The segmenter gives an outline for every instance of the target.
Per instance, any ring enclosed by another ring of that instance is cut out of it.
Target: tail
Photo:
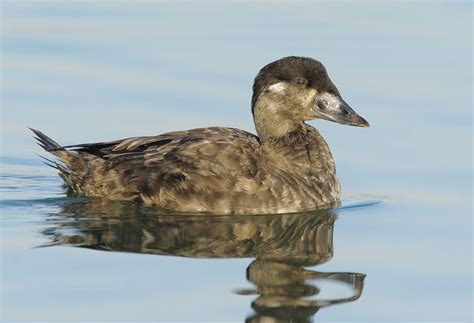
[[[33,129],[29,128],[35,135],[35,139],[38,141],[38,145],[42,147],[45,150],[55,155],[57,155],[53,152],[61,151],[65,151],[65,149],[60,145],[56,142],[38,130]]]
[[[46,151],[52,154],[57,157],[59,161],[52,160],[42,156],[38,156],[45,160],[47,165],[57,169],[61,171],[61,173],[71,173],[70,165],[72,160],[77,158],[76,154],[68,151],[56,142],[38,130],[29,128],[35,135],[38,145],[42,147]]]
[[[77,185],[80,181],[80,177],[78,176],[84,168],[84,162],[80,159],[76,153],[68,151],[56,142],[38,130],[28,128],[35,134],[35,138],[38,142],[38,145],[42,147],[46,151],[57,157],[59,161],[52,160],[41,156],[40,157],[46,160],[45,164],[59,170],[59,175],[64,181],[66,185],[74,191],[77,191]]]

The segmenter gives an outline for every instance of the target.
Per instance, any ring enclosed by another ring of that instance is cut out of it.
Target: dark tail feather
[[[38,145],[58,158],[58,161],[56,161],[39,155],[37,155],[43,159],[45,164],[58,170],[59,171],[59,175],[64,181],[66,185],[73,191],[80,179],[76,172],[80,173],[86,169],[83,161],[76,154],[65,149],[56,142],[38,130],[28,128],[35,134],[35,138],[38,142]]]
[[[44,164],[54,168],[58,169],[58,164],[57,162],[47,158],[38,154],[34,154],[36,155],[44,160],[43,162]]]
[[[70,167],[71,162],[75,159],[76,155],[68,151],[56,142],[41,132],[35,129],[29,128],[35,135],[35,139],[38,141],[38,145],[42,147],[45,151],[49,152],[58,158],[59,162],[55,160],[49,159],[40,155],[37,155],[45,160],[45,164],[52,167],[57,169],[62,172],[69,174],[71,172]]]
[[[44,160],[44,163],[48,163],[52,164],[56,163],[56,161],[45,157],[38,154],[34,154],[36,155]]]
[[[49,152],[57,151],[60,150],[64,150],[64,148],[56,142],[38,130],[37,130],[30,128],[29,129],[35,134],[35,138],[38,142],[38,146],[39,145],[44,149]]]

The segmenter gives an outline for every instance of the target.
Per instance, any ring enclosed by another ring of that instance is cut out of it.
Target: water
[[[1,234],[2,240],[1,321],[180,321],[254,321],[274,319],[300,321],[472,321],[472,47],[471,2],[314,2],[282,3],[192,2],[2,1],[2,65]],[[330,211],[288,215],[245,217],[187,217],[166,215],[153,209],[126,203],[65,197],[59,178],[32,153],[41,153],[25,127],[37,127],[64,145],[213,125],[231,126],[253,131],[249,108],[251,82],[258,69],[274,59],[293,54],[320,58],[347,102],[371,123],[370,129],[346,127],[326,122],[312,122],[326,138],[335,157],[344,195],[343,207]]]

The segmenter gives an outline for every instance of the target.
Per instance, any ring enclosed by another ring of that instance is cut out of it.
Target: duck
[[[369,127],[369,123],[359,115],[345,102],[320,61],[309,57],[289,56],[274,61],[264,66],[254,79],[251,109],[257,135],[240,129],[225,127],[212,127],[170,132],[152,136],[133,137],[112,141],[62,146],[38,130],[30,128],[40,146],[56,158],[46,160],[48,165],[57,169],[70,196],[81,196],[138,202],[170,212],[186,213],[225,214],[268,214],[291,213],[334,208],[340,205],[340,184],[336,174],[335,163],[328,144],[318,131],[306,122],[316,119],[322,119],[345,125]]]

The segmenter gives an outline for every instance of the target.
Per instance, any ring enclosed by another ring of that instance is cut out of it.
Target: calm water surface
[[[471,2],[343,2],[253,3],[223,2],[2,1],[2,134],[0,188],[2,257],[1,278],[1,321],[279,321],[472,321],[472,137]],[[254,132],[249,107],[252,79],[262,65],[286,55],[308,55],[322,60],[346,101],[373,125],[364,130],[323,122],[312,122],[327,139],[335,157],[345,200],[339,209],[301,214],[215,217],[173,215],[130,203],[66,198],[55,171],[43,165],[32,153],[41,153],[25,127],[37,127],[64,145],[213,125],[237,127]]]

